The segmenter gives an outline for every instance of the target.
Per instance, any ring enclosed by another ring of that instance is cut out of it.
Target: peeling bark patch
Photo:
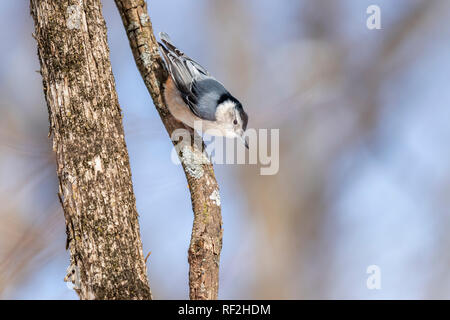
[[[211,200],[218,206],[222,205],[221,204],[221,201],[219,192],[217,189],[213,191],[209,198]]]
[[[140,21],[143,26],[148,25],[150,21],[149,16],[147,14],[143,13],[141,14],[140,15]]]
[[[71,283],[70,287],[75,290],[79,290],[81,289],[80,280],[80,273],[79,268],[77,265],[71,264],[67,269],[67,273],[64,279],[65,282]]]
[[[67,23],[67,28],[71,30],[74,29],[80,30],[81,26],[81,9],[79,5],[72,5],[67,8],[67,16],[68,14]]]
[[[138,23],[134,22],[133,22],[131,23],[130,23],[127,29],[127,31],[133,31],[139,29],[140,25]]]
[[[94,167],[95,173],[102,172],[103,170],[102,165],[102,161],[100,157],[98,156],[97,155],[94,159]]]
[[[140,57],[142,61],[145,66],[150,66],[151,62],[152,64],[152,59],[150,58],[152,58],[151,54],[146,51],[142,53],[141,53]]]

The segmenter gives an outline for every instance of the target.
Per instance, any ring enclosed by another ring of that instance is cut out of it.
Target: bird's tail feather
[[[188,92],[194,79],[195,79],[210,75],[206,69],[186,55],[173,44],[168,34],[160,31],[159,36],[162,42],[163,43],[158,43],[164,58],[168,70],[179,90],[183,92]]]
[[[168,34],[164,32],[161,32],[160,31],[159,36],[161,40],[167,48],[168,50],[173,52],[178,56],[184,56],[184,53],[180,50],[172,43],[171,39]]]

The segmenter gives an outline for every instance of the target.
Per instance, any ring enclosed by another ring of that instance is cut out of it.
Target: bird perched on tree
[[[248,117],[240,102],[228,92],[223,85],[210,75],[208,71],[198,63],[186,55],[173,44],[169,36],[162,31],[159,35],[163,44],[158,42],[165,61],[170,76],[165,83],[165,90],[164,95],[169,110],[174,117],[193,129],[195,121],[201,121],[201,131],[213,135],[234,138],[238,138],[244,142],[248,149],[248,145],[243,135],[247,127]]]

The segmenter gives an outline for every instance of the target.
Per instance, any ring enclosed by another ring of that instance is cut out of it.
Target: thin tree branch
[[[208,158],[204,156],[201,145],[194,144],[193,146],[186,146],[179,148],[179,154],[186,176],[191,194],[191,198],[194,215],[194,219],[191,240],[188,252],[188,259],[190,266],[189,277],[190,299],[218,299],[219,271],[219,263],[222,244],[222,223],[218,184],[215,177],[212,165]],[[166,106],[163,94],[163,84],[167,77],[165,69],[160,56],[145,2],[144,0],[115,0],[122,19],[136,63],[163,123],[170,137],[176,129],[187,129],[183,124],[179,122],[171,115]],[[191,141],[195,140],[193,131],[190,129]]]
[[[82,299],[151,299],[151,295],[139,231],[138,215],[132,186],[130,165],[124,137],[121,113],[110,63],[106,34],[106,27],[102,14],[100,0],[69,1],[31,0],[30,6],[35,25],[35,37],[37,44],[45,97],[47,103],[54,150],[56,154],[57,172],[59,180],[59,198],[64,211],[71,259],[67,280],[74,282],[76,291]]]

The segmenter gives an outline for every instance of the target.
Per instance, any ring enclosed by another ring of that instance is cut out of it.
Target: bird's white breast
[[[224,136],[228,136],[228,133],[222,121],[232,106],[226,103],[221,104],[218,108],[216,113],[217,121],[212,121],[204,120],[194,115],[185,103],[182,98],[171,77],[169,77],[165,84],[165,89],[164,94],[167,105],[172,115],[178,120],[192,128],[194,128],[194,122],[199,121],[202,125],[202,132],[208,131],[207,133],[211,135]]]

